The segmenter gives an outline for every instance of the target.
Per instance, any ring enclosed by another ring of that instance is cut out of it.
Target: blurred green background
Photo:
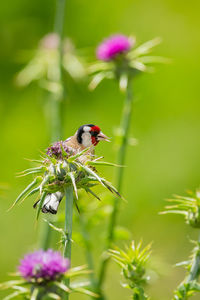
[[[67,1],[64,34],[72,39],[78,48],[94,48],[106,36],[117,32],[136,35],[138,44],[158,36],[163,37],[163,42],[154,53],[173,59],[171,64],[158,66],[155,74],[145,74],[138,77],[134,83],[135,102],[131,128],[131,134],[140,141],[136,147],[129,147],[124,182],[124,195],[128,202],[122,204],[122,211],[119,217],[119,223],[128,227],[137,241],[142,237],[145,244],[153,240],[153,253],[155,264],[161,262],[167,264],[167,272],[163,272],[150,286],[148,291],[153,299],[171,299],[172,291],[184,276],[184,269],[175,268],[174,264],[187,258],[192,248],[189,240],[197,237],[196,230],[191,231],[184,223],[182,218],[177,216],[161,216],[157,213],[163,209],[164,200],[174,193],[183,195],[187,189],[194,189],[199,186],[200,152],[200,117],[199,84],[200,20],[199,16],[200,2],[196,0],[187,1],[157,0],[131,0],[89,1],[74,0]],[[0,156],[1,164],[0,181],[2,188],[0,199],[0,220],[1,236],[0,259],[0,281],[8,279],[8,272],[14,271],[19,260],[27,251],[34,249],[38,235],[38,230],[35,225],[35,212],[32,208],[33,203],[29,200],[7,213],[9,207],[28,180],[16,178],[15,173],[31,166],[24,158],[39,158],[39,150],[48,147],[50,139],[49,125],[45,120],[44,113],[45,107],[44,94],[35,83],[24,89],[17,88],[14,84],[14,75],[23,66],[19,62],[20,51],[34,49],[43,35],[52,31],[55,11],[55,0],[38,1],[8,0],[0,3],[0,120],[1,124],[0,137]],[[92,93],[87,90],[87,83],[77,84],[69,84],[67,90],[68,96],[65,102],[63,112],[64,117],[63,138],[70,136],[83,123],[97,123],[108,136],[113,136],[113,128],[119,125],[124,95],[119,92],[117,84],[112,81],[105,81]],[[119,286],[119,268],[112,263],[105,289],[111,299],[128,299],[128,292]],[[104,155],[106,161],[114,161],[113,148],[112,144],[103,144],[98,146],[97,154]],[[73,266],[83,262],[78,245],[74,245]],[[105,173],[110,180],[114,171],[106,169]],[[87,299],[79,296],[72,296],[72,299]],[[100,258],[96,256],[97,263]]]

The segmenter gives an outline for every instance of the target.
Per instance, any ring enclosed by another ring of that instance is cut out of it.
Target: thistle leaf
[[[158,45],[162,42],[162,39],[160,37],[156,37],[158,38],[155,38],[151,40],[146,42],[139,46],[135,49],[134,50],[129,52],[128,55],[131,58],[133,58],[144,55],[149,53],[152,49],[153,48]]]
[[[38,220],[41,210],[43,204],[46,196],[48,194],[45,192],[43,192],[38,206],[36,218]]]
[[[146,62],[146,64],[151,63],[171,63],[171,60],[167,58],[158,56],[143,56],[138,59],[138,60],[143,63],[145,64]]]
[[[85,171],[86,169],[86,172],[90,174],[96,178],[104,187],[105,185],[102,180],[102,178],[98,176],[95,172],[88,167],[84,165],[82,167]]]
[[[61,297],[60,296],[56,294],[51,292],[52,293],[47,293],[47,296],[51,298],[51,299],[60,300],[61,300]]]
[[[70,283],[70,287],[73,289],[79,288],[82,287],[90,286],[91,282],[89,281],[83,281],[85,282],[81,281],[82,282],[77,281],[79,282],[74,282]]]
[[[47,222],[50,227],[56,231],[64,235],[65,237],[65,231],[61,228],[57,227],[46,219],[42,219],[46,222]]]
[[[98,62],[97,60],[97,62],[89,66],[88,69],[89,73],[93,73],[101,71],[109,70],[111,67],[109,63],[107,62]]]
[[[73,173],[74,172],[69,172],[68,175],[70,176],[73,186],[76,198],[78,201],[78,193],[76,185],[75,177]]]
[[[36,188],[31,191],[21,200],[20,205],[23,201],[24,203],[24,200],[36,193],[40,190],[40,187],[38,187]]]
[[[69,157],[68,160],[68,162],[72,162],[84,154],[92,148],[90,147],[89,147],[85,149],[80,152],[78,152],[78,153],[74,155]]]
[[[200,291],[200,285],[197,281],[193,281],[192,283],[191,281],[190,288],[191,289],[195,291]]]
[[[143,72],[147,71],[147,67],[143,63],[136,60],[134,60],[130,62],[130,66],[135,69],[139,70],[139,71]]]
[[[91,190],[91,189],[87,187],[86,189],[85,187],[86,192],[90,193],[91,194],[100,201],[102,200]]]
[[[23,171],[16,173],[20,175],[21,174],[30,173],[28,172],[36,171],[40,171],[45,167],[41,166],[43,167],[30,168]]]
[[[89,85],[89,90],[94,90],[106,76],[105,77],[105,72],[102,71],[100,72],[95,75],[94,76],[91,81]]]
[[[8,211],[10,211],[21,199],[25,194],[29,191],[37,184],[38,184],[39,181],[38,180],[39,177],[36,177],[33,181],[32,183],[31,183],[22,191],[13,204],[9,209]]]
[[[64,291],[68,293],[70,293],[71,292],[69,288],[63,283],[61,282],[55,281],[54,284]]]
[[[67,272],[65,276],[68,278],[70,278],[86,274],[89,274],[93,271],[89,270],[88,271],[87,265],[82,265],[84,266],[80,266],[72,268],[69,270]]]
[[[171,214],[169,213],[175,214],[179,214],[186,215],[187,217],[187,212],[186,211],[176,210],[168,210],[170,211],[165,211],[158,213],[161,214]]]
[[[9,300],[19,296],[20,295],[27,293],[28,292],[22,291],[15,291],[15,292],[9,295],[2,299],[5,300]]]
[[[39,293],[39,289],[38,288],[34,288],[34,289],[31,295],[30,300],[37,300],[37,297]]]
[[[12,280],[10,281],[4,282],[0,284],[0,289],[3,289],[1,290],[10,288],[14,285],[21,284],[23,284],[27,282],[23,280]]]
[[[83,294],[93,297],[98,298],[101,296],[91,291],[84,288],[79,287],[79,288],[72,289],[74,290],[72,291],[78,292],[82,294]]]
[[[113,163],[106,162],[96,161],[87,161],[86,163],[87,165],[96,166],[109,166],[120,167],[124,167],[124,166]]]
[[[104,185],[113,193],[113,192],[120,198],[124,200],[124,199],[121,195],[117,190],[116,188],[112,186],[113,185],[105,180],[103,180]]]

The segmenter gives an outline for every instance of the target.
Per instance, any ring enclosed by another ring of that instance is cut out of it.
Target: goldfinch
[[[72,149],[73,154],[75,154],[89,147],[90,147],[88,151],[83,155],[79,157],[80,162],[84,163],[87,159],[89,155],[93,156],[94,154],[94,148],[101,140],[108,141],[109,141],[109,139],[106,135],[102,133],[101,129],[97,126],[92,124],[86,124],[88,125],[83,125],[77,130],[75,134],[64,141],[62,143],[63,148],[67,148]],[[58,191],[58,192],[50,194],[47,195],[45,199],[42,207],[42,211],[43,213],[47,213],[56,214],[58,209],[58,207],[64,195],[62,192]],[[55,150],[58,144],[58,142],[49,147],[47,152],[49,155],[49,150],[55,147]],[[37,203],[33,206],[35,207]]]

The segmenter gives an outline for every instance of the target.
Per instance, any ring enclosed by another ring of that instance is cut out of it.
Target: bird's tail
[[[58,209],[58,207],[61,201],[64,196],[64,194],[63,193],[58,191],[58,192],[50,194],[47,194],[46,198],[45,199],[42,207],[42,211],[43,213],[47,213],[56,214]],[[34,208],[36,207],[40,200],[34,204]]]

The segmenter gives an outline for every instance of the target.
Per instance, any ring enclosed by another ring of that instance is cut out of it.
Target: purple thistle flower
[[[27,281],[32,282],[37,282],[52,281],[59,278],[68,270],[69,266],[69,260],[62,257],[60,253],[52,250],[53,249],[48,249],[47,251],[41,250],[30,253],[24,256],[24,257],[20,262],[18,269],[22,277],[24,277]]]
[[[104,61],[108,61],[113,59],[119,54],[129,51],[130,49],[133,45],[133,43],[127,36],[118,34],[116,35],[114,35],[104,40],[98,47],[96,53],[97,58]]]
[[[47,155],[51,156],[51,157],[53,156],[57,158],[63,158],[63,152],[67,152],[65,153],[69,155],[67,156],[73,155],[74,153],[74,152],[72,148],[67,146],[66,145],[63,141],[58,141],[60,142],[56,142],[51,146],[47,149]]]

